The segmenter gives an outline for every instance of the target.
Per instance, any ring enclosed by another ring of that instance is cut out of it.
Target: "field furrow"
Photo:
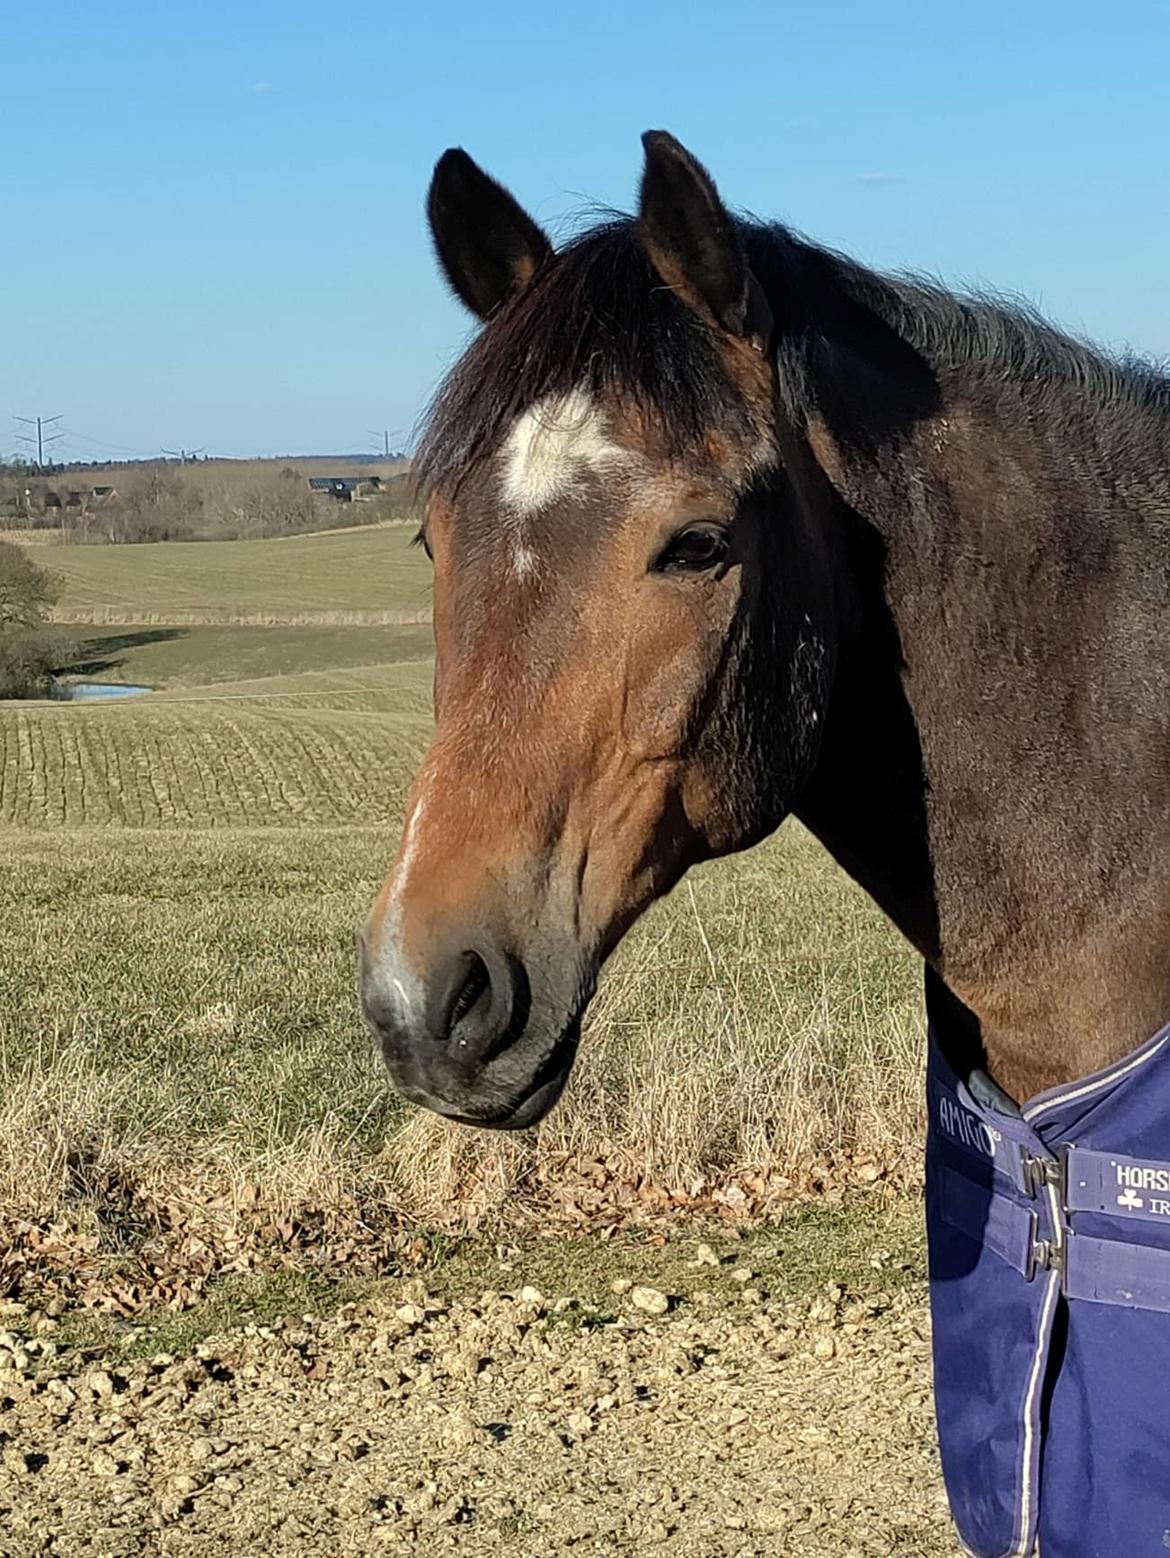
[[[387,821],[394,815],[428,731],[425,717],[398,714],[376,719],[367,712],[332,711],[296,705],[169,703],[158,701],[134,707],[93,707],[45,704],[0,706],[3,776],[0,785],[0,823],[25,826],[61,825],[184,826],[330,824],[345,821]]]

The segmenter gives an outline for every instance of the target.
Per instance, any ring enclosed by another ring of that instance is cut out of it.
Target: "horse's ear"
[[[554,252],[547,236],[507,190],[483,171],[462,148],[447,149],[436,165],[427,199],[427,214],[438,259],[452,289],[473,313],[486,320],[505,300],[526,287],[536,270]]]
[[[646,158],[640,192],[639,227],[647,253],[663,281],[691,305],[728,333],[753,340],[763,350],[772,331],[771,315],[763,292],[750,270],[741,237],[708,172],[672,135],[664,131],[647,131],[642,138]]]

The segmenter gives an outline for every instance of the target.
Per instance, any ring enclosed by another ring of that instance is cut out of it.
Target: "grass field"
[[[197,1184],[208,1203],[228,1204],[243,1185],[277,1201],[380,1196],[420,1216],[477,1208],[555,1176],[556,1163],[621,1159],[627,1178],[681,1186],[712,1175],[778,1168],[841,1146],[889,1157],[912,1138],[918,1118],[920,1005],[915,962],[869,904],[801,830],[792,826],[757,851],[698,871],[621,948],[594,1008],[569,1096],[535,1137],[481,1136],[401,1108],[375,1064],[356,1012],[353,933],[392,857],[405,789],[430,732],[429,625],[311,623],[312,614],[426,613],[426,564],[401,531],[384,530],[288,541],[70,549],[62,615],[78,622],[79,661],[106,679],[141,681],[163,690],[132,703],[0,705],[0,819],[6,831],[0,943],[0,1208],[13,1215],[104,1217],[98,1186]],[[189,622],[190,614],[285,617],[274,626]],[[122,629],[84,626],[104,612],[125,617]]]
[[[71,651],[65,675],[144,685],[162,689],[205,687],[211,684],[360,666],[384,665],[431,658],[432,634],[429,622],[400,626],[166,626],[130,623],[114,627],[78,627],[69,632]]]
[[[289,691],[277,702],[189,697],[152,708],[37,705],[0,719],[0,823],[28,827],[97,825],[233,827],[390,820],[426,742],[426,719],[361,706],[403,698],[402,689],[389,694],[376,689],[338,695],[359,705],[340,709],[315,707],[312,694]]]
[[[121,624],[255,623],[260,624],[387,624],[424,622],[430,615],[430,566],[422,550],[411,546],[412,528],[397,524],[268,541],[169,542],[127,546],[59,547],[51,553],[51,565],[63,586],[55,615],[59,622]]]

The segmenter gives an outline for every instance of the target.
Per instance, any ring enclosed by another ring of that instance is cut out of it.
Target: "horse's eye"
[[[729,550],[730,540],[725,527],[712,523],[690,526],[672,537],[654,564],[654,570],[660,572],[701,572],[715,568],[725,560]]]

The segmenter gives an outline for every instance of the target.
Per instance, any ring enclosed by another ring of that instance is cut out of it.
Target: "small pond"
[[[57,682],[54,694],[56,698],[67,701],[93,701],[132,698],[151,693],[154,689],[148,685],[106,683],[91,681]]]

